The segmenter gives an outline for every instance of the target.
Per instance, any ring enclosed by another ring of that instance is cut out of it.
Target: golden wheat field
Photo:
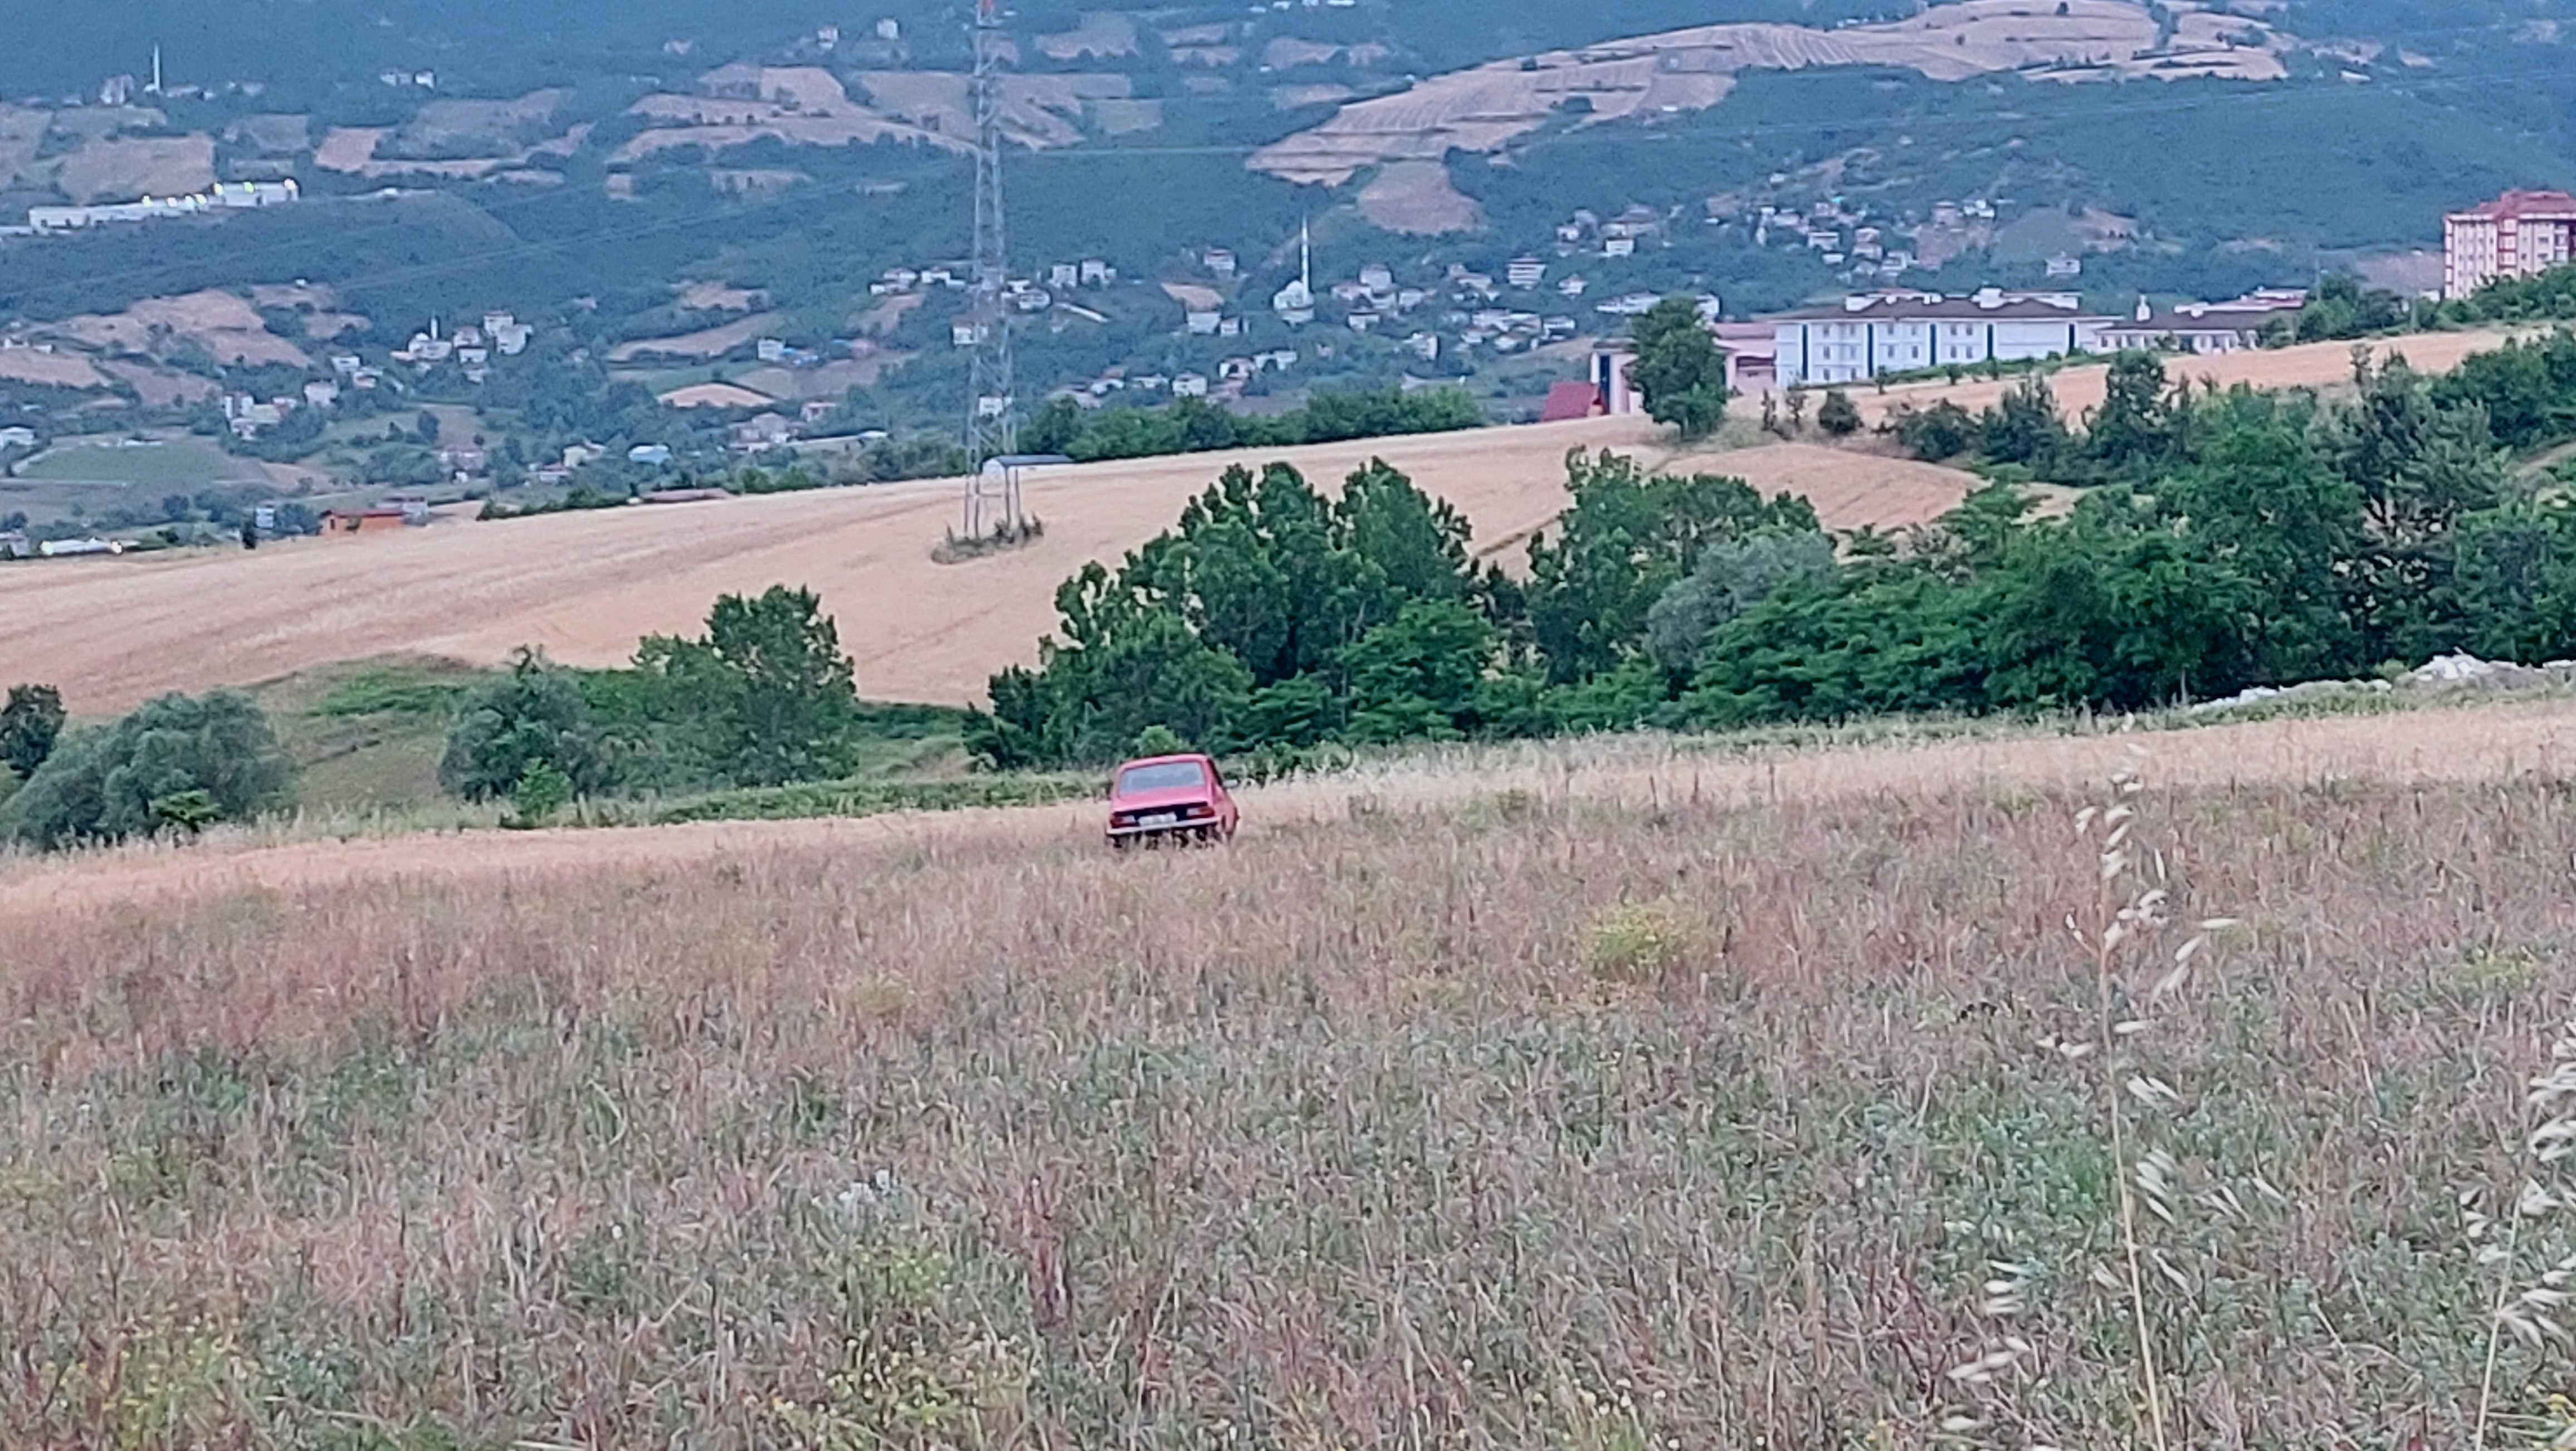
[[[1068,809],[765,827],[344,842],[246,839],[0,869],[0,1444],[177,1447],[1399,1447],[2464,1446],[2545,1436],[2560,1358],[2490,1324],[2555,1315],[2546,1278],[2576,1244],[2524,1097],[2573,1001],[2576,709],[2563,702],[2153,733],[2026,738],[1929,728],[1873,742],[1620,739],[1407,759],[1256,791],[1232,848],[1113,857]]]

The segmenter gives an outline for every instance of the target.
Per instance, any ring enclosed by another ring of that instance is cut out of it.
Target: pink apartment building
[[[2463,299],[2499,278],[2527,276],[2576,261],[2576,198],[2562,192],[2514,190],[2480,207],[2445,216],[2445,261],[2443,294],[2446,299]]]

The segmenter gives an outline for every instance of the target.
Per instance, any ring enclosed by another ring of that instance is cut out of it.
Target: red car
[[[1118,769],[1109,792],[1108,842],[1122,849],[1136,842],[1185,841],[1222,841],[1232,838],[1239,821],[1239,811],[1211,757],[1194,754],[1147,758],[1129,761]]]

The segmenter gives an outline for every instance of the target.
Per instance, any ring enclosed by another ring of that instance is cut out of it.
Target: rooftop
[[[2509,190],[2497,199],[2453,216],[2465,218],[2475,217],[2503,221],[2534,220],[2576,220],[2576,197],[2564,192],[2539,190]]]
[[[1855,295],[1836,305],[1802,309],[1771,316],[1770,322],[1887,321],[2117,321],[2116,317],[2086,313],[2071,297],[2014,295],[1988,290],[1972,296],[1946,297],[1928,293],[1900,292]]]

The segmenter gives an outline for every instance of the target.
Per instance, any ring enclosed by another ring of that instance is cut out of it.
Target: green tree
[[[2069,448],[2069,437],[2052,391],[2042,376],[2032,372],[2006,391],[1997,405],[1985,412],[1981,419],[1982,451],[1996,462],[2024,465],[2043,477],[2052,474]]]
[[[2485,406],[2472,398],[2445,407],[2435,402],[2431,387],[2400,360],[2375,368],[2367,351],[2356,348],[2354,398],[2325,412],[2317,426],[2318,447],[2330,464],[2360,495],[2362,519],[2347,580],[2350,613],[2367,659],[2418,659],[2458,646],[2464,625],[2454,579],[2458,533],[2465,517],[2495,507],[2506,494],[2511,465],[2492,437]]]
[[[1605,451],[1592,458],[1577,449],[1567,459],[1571,503],[1553,534],[1543,531],[1532,538],[1527,603],[1531,635],[1554,684],[1569,684],[1610,669],[1643,646],[1650,610],[1714,542],[1770,529],[1815,531],[1818,527],[1811,505],[1786,493],[1766,502],[1747,483],[1722,477],[1647,475],[1633,459]]]
[[[2130,350],[2115,357],[2107,371],[2105,401],[2091,414],[2082,450],[2085,459],[2104,474],[2118,476],[2138,475],[2166,461],[2174,442],[2173,418],[2166,395],[2167,381],[2163,362],[2151,353]]]
[[[21,684],[10,687],[4,706],[0,706],[0,764],[22,780],[32,777],[53,752],[65,726],[66,715],[58,689],[49,684]]]
[[[845,766],[848,733],[858,706],[853,661],[840,649],[835,621],[823,614],[815,592],[780,585],[754,598],[725,594],[711,608],[703,638],[647,637],[636,660],[648,681],[659,687],[648,714],[680,725],[679,738],[719,777],[739,784],[763,786],[830,777]]]
[[[1084,410],[1072,397],[1060,396],[1049,398],[1020,430],[1019,441],[1026,452],[1039,455],[1068,454],[1085,428]]]
[[[1416,739],[1449,740],[1461,739],[1478,703],[1478,692],[1499,651],[1501,637],[1489,621],[1459,601],[1443,599],[1408,600],[1396,616],[1342,651],[1341,665],[1349,679],[1350,721],[1344,735],[1356,744]]]
[[[504,825],[516,829],[533,829],[545,825],[575,798],[574,786],[566,774],[548,760],[530,761],[525,773],[509,793],[512,810]]]
[[[509,675],[477,687],[465,698],[448,734],[438,771],[442,788],[465,800],[479,802],[508,798],[540,764],[562,777],[573,794],[588,797],[614,784],[600,729],[577,675],[549,664],[539,652],[524,648],[515,654]]]
[[[1674,427],[1686,441],[1712,435],[1722,423],[1727,397],[1725,358],[1691,297],[1669,297],[1635,320],[1631,330],[1637,356],[1630,366],[1630,379],[1645,401],[1647,413],[1658,422]]]
[[[115,842],[161,829],[174,821],[155,804],[180,808],[200,826],[212,820],[244,821],[291,804],[293,769],[264,716],[248,697],[227,691],[199,697],[168,695],[152,700],[111,726],[71,734],[0,811],[0,834],[49,850],[81,842]],[[207,815],[189,793],[203,793]]]
[[[1785,587],[1818,585],[1832,579],[1836,566],[1832,542],[1820,532],[1765,532],[1740,539],[1720,539],[1704,549],[1692,573],[1669,587],[1648,611],[1647,651],[1667,672],[1685,676],[1696,666],[1713,632]]]
[[[1957,403],[1944,399],[1921,411],[1908,406],[1897,408],[1890,421],[1898,439],[1916,458],[1932,462],[1945,462],[1971,451],[1980,441],[1976,419]]]

